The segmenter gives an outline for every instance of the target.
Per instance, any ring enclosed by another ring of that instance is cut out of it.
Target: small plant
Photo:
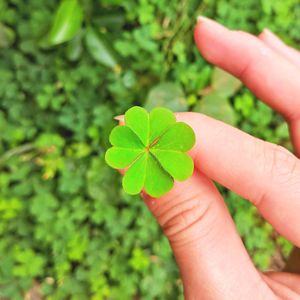
[[[192,148],[195,142],[195,135],[191,127],[182,122],[177,122],[174,114],[169,110],[165,108],[155,108],[149,114],[145,109],[136,106],[129,109],[125,114],[125,126],[116,126],[112,131],[109,139],[113,147],[108,149],[105,156],[106,162],[112,167],[118,169],[127,169],[122,182],[124,190],[129,194],[138,194],[144,188],[145,192],[153,197],[159,197],[165,194],[173,187],[174,179],[180,181],[184,181],[192,175],[194,167],[193,161],[189,155],[184,153]]]

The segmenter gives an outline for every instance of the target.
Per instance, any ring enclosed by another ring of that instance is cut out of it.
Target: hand
[[[223,200],[212,181],[216,181],[247,199],[256,206],[265,219],[280,233],[300,248],[300,161],[286,149],[258,139],[228,125],[197,113],[177,113],[177,120],[185,122],[192,126],[196,134],[197,143],[190,153],[194,160],[196,169],[194,175],[188,180],[182,183],[176,183],[171,192],[159,199],[152,199],[146,196],[144,200],[160,224],[171,245],[182,276],[186,299],[240,300],[255,299],[300,299],[300,276],[286,273],[271,273],[263,274],[255,268],[245,249]],[[296,151],[300,155],[300,54],[282,43],[272,32],[264,31],[258,38],[244,32],[231,31],[211,20],[200,17],[195,29],[195,39],[200,52],[209,62],[218,66],[238,77],[262,100],[284,116],[289,124],[291,135]]]

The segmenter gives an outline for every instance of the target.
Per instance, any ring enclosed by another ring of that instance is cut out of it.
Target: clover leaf
[[[141,107],[136,106],[129,109],[125,114],[125,126],[116,126],[112,131],[109,138],[112,147],[107,150],[105,157],[107,163],[112,167],[118,169],[127,169],[122,182],[124,190],[129,194],[138,194],[143,188],[147,194],[153,197],[159,197],[168,192],[173,186],[174,180],[183,181],[192,175],[194,167],[193,161],[189,155],[184,153],[192,148],[195,142],[195,135],[191,127],[182,122],[177,122],[174,114],[169,110],[165,108],[155,108],[149,113]]]

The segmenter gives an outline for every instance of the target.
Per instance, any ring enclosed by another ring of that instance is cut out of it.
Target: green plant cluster
[[[175,111],[201,111],[237,126],[253,135],[290,147],[287,129],[281,118],[260,102],[246,89],[226,74],[207,64],[197,51],[192,38],[192,31],[197,15],[202,14],[212,17],[233,29],[243,29],[256,34],[265,27],[269,27],[292,46],[300,42],[300,6],[298,0],[180,0],[126,0],[66,0],[62,1],[20,0],[0,0],[0,299],[22,299],[34,291],[47,299],[94,299],[182,299],[182,285],[169,245],[139,197],[125,195],[122,191],[119,174],[104,164],[104,152],[109,147],[108,135],[114,125],[113,116],[120,114],[133,105],[140,105],[150,110],[156,106],[164,106]],[[256,264],[263,269],[270,267],[272,254],[279,249],[284,258],[292,246],[275,234],[269,225],[264,223],[249,203],[222,189],[243,240]]]

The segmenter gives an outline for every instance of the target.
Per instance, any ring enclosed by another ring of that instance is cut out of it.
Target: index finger
[[[261,40],[247,33],[238,31],[232,31],[217,23],[207,18],[200,17],[196,26],[194,35],[197,46],[204,57],[210,62],[224,69],[239,78],[262,100],[284,116],[288,121],[292,122],[300,119],[300,72],[298,68],[283,57],[264,44]]]

